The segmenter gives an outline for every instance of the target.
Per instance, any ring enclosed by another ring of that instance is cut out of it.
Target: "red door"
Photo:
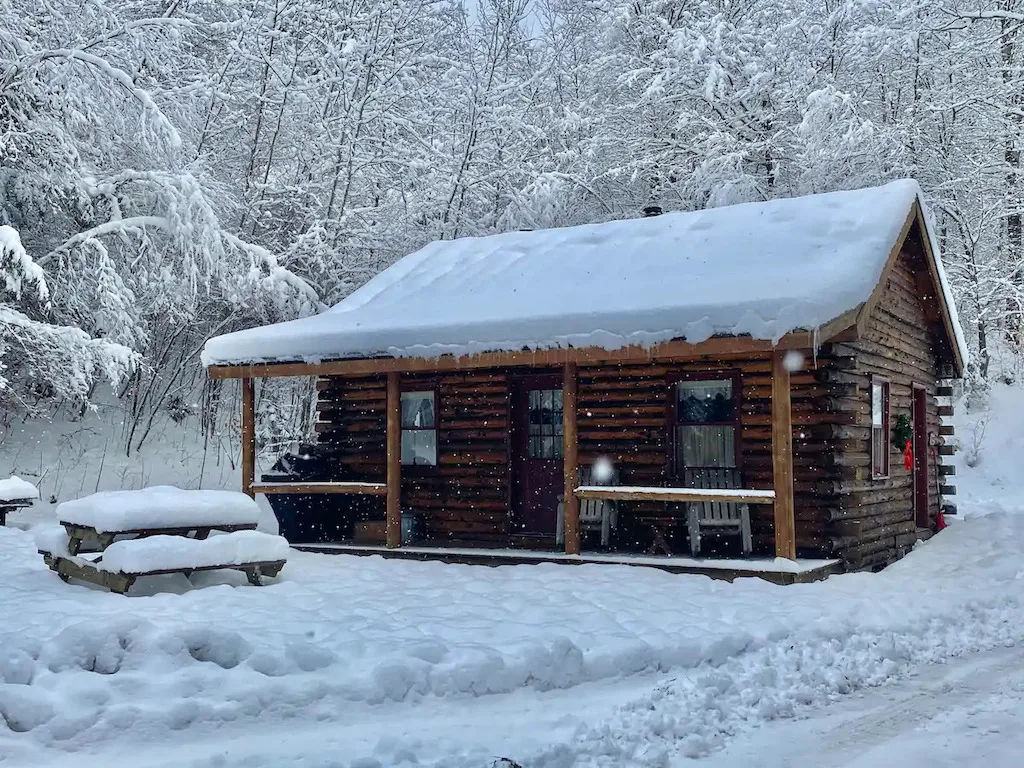
[[[512,473],[512,486],[515,533],[552,536],[556,530],[558,498],[563,488],[562,397],[561,381],[559,377],[548,376],[523,378],[514,386],[512,394],[513,450]]]
[[[930,528],[929,491],[929,477],[927,411],[927,392],[923,386],[915,385],[913,389],[912,419],[913,423],[914,483],[914,506],[916,523],[919,528]]]

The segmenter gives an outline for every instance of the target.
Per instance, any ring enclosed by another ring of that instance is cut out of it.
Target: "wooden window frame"
[[[872,480],[887,480],[891,478],[891,451],[889,445],[889,437],[891,430],[891,379],[873,374],[870,378],[868,397],[869,405],[870,433],[869,437],[870,445],[870,464]],[[883,472],[876,472],[875,435],[876,428],[874,424],[874,389],[876,385],[880,385],[882,389],[882,424],[880,428],[882,432],[882,444],[885,448],[883,454]]]
[[[401,454],[402,436],[406,431],[433,431],[435,435],[435,464],[415,464],[402,462],[400,456],[400,464],[403,474],[424,474],[436,471],[440,464],[441,453],[440,434],[440,396],[436,382],[411,381],[402,383],[399,395],[399,448]],[[435,423],[433,427],[407,427],[401,424],[401,399],[404,394],[419,394],[430,393],[433,398]]]
[[[738,469],[742,469],[742,371],[738,369],[716,369],[704,371],[682,371],[672,372],[666,375],[669,402],[667,411],[668,451],[668,476],[673,479],[681,478],[683,473],[678,465],[677,427],[689,424],[680,424],[678,418],[678,398],[675,385],[684,381],[708,381],[728,379],[732,381],[732,398],[734,410],[734,420],[726,422],[709,422],[693,423],[692,426],[733,426],[736,431],[734,441],[735,464]]]

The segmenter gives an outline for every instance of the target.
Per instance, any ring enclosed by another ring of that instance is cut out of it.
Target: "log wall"
[[[855,398],[842,409],[853,418],[837,455],[844,465],[856,470],[839,485],[839,509],[832,529],[841,546],[836,547],[848,569],[879,568],[903,556],[917,539],[917,523],[915,518],[913,472],[904,469],[903,452],[889,441],[890,478],[874,480],[871,475],[870,420],[870,390],[872,374],[889,380],[891,424],[902,414],[912,418],[914,384],[926,388],[926,430],[934,443],[941,443],[938,396],[940,360],[948,359],[945,337],[938,324],[938,307],[923,255],[912,239],[900,254],[878,304],[873,309],[860,340],[832,346],[834,378],[851,384]],[[938,485],[940,460],[937,445],[929,447],[927,458],[929,523],[933,525],[939,505]]]
[[[438,467],[402,467],[402,505],[423,512],[428,539],[462,538],[498,544],[506,543],[509,535],[508,446],[509,425],[508,374],[483,371],[433,377],[403,376],[402,390],[434,389],[438,414]],[[383,376],[322,378],[318,383],[319,436],[321,444],[335,454],[343,479],[353,478],[383,481],[386,475],[384,445],[386,383]]]

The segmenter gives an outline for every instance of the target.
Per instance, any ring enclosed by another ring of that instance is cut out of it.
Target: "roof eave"
[[[315,362],[291,361],[211,365],[207,369],[208,376],[215,379],[303,376],[354,376],[387,373],[441,372],[516,366],[551,366],[573,363],[585,365],[641,363],[658,360],[716,358],[756,354],[768,354],[776,350],[809,350],[827,341],[852,324],[846,314],[816,331],[793,331],[776,342],[744,336],[718,336],[696,343],[677,340],[650,346],[629,346],[611,350],[597,347],[578,347],[531,350],[485,352],[467,356],[350,358]]]

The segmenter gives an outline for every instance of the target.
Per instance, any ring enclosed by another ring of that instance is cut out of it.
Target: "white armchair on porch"
[[[749,506],[747,503],[731,501],[690,501],[687,505],[687,522],[691,555],[696,558],[701,552],[701,528],[711,528],[719,531],[731,529],[740,535],[743,554],[748,557],[752,551],[752,539]],[[709,490],[741,490],[743,486],[741,474],[738,469],[721,467],[687,468],[684,472],[684,482],[689,489]]]
[[[579,520],[581,530],[601,530],[601,545],[605,547],[610,545],[612,531],[616,528],[618,520],[618,503],[612,500],[585,498],[580,500]],[[564,502],[560,499],[557,508],[556,543],[564,544]],[[594,485],[592,468],[588,465],[579,469],[579,486]],[[596,484],[614,486],[618,485],[618,472],[614,471],[608,482]]]

